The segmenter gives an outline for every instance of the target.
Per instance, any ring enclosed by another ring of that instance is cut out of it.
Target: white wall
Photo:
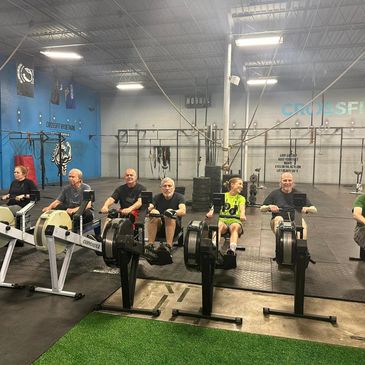
[[[176,164],[179,169],[179,178],[190,178],[204,174],[205,155],[203,140],[200,149],[201,162],[198,169],[197,135],[192,130],[179,139],[179,159],[176,161],[176,133],[161,132],[162,128],[175,129],[192,129],[163,96],[143,96],[135,94],[131,96],[103,97],[101,105],[102,135],[116,134],[118,129],[157,129],[154,133],[140,132],[140,176],[150,178],[166,175],[176,178]],[[317,136],[315,154],[313,136],[309,127],[311,122],[311,105],[280,127],[294,128],[290,130],[274,130],[267,133],[266,168],[264,172],[265,137],[261,136],[249,141],[248,166],[249,176],[259,166],[267,181],[277,181],[280,174],[280,167],[290,151],[290,133],[291,135],[291,151],[297,153],[296,168],[292,162],[298,181],[311,183],[313,178],[313,163],[315,155],[315,183],[339,183],[340,130],[325,129]],[[326,93],[323,117],[321,108],[322,98],[317,99],[314,105],[313,126],[345,127],[344,138],[350,138],[343,141],[341,182],[348,184],[356,181],[353,171],[359,169],[361,146],[361,138],[365,138],[365,130],[350,130],[349,126],[365,127],[363,120],[365,113],[365,92],[359,88],[352,90],[333,90]],[[249,137],[257,136],[261,130],[273,127],[277,121],[281,121],[311,98],[312,92],[281,93],[270,90],[264,95],[254,119],[257,130],[250,131]],[[105,136],[102,140],[102,176],[117,176],[117,138]],[[244,128],[245,112],[245,96],[242,88],[232,89],[231,100],[231,125],[234,121],[237,128]],[[158,145],[171,146],[171,169],[166,171],[153,167],[153,147]],[[137,167],[136,146],[136,137],[130,134],[128,144],[122,144],[121,153],[121,171],[130,166]],[[223,94],[212,94],[212,105],[208,110],[208,124],[216,123],[218,127],[223,127]],[[184,96],[173,96],[172,98],[177,107],[193,124],[195,120],[194,109],[186,109]],[[205,109],[197,109],[197,127],[203,127],[205,120]],[[259,93],[250,93],[250,116],[256,106]],[[230,130],[230,140],[234,143],[240,139],[240,131]],[[240,168],[240,152],[231,167],[236,174]],[[219,163],[222,163],[222,152],[218,150]],[[296,122],[305,129],[298,130]],[[231,153],[231,159],[236,151],[235,147]]]

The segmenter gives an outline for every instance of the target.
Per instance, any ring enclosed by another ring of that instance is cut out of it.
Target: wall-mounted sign
[[[316,116],[321,116],[322,114],[325,116],[334,116],[358,114],[363,114],[365,111],[365,101],[342,101],[336,102],[327,101],[323,104],[317,101],[309,105],[299,112],[298,115],[305,116],[311,116],[312,114]],[[283,103],[280,108],[282,116],[286,117],[303,108],[304,103]]]
[[[24,60],[23,62],[17,62],[16,71],[16,77],[17,95],[20,95],[30,97],[34,97],[34,68],[33,59],[28,60]]]
[[[203,108],[210,107],[211,105],[211,97],[210,95],[206,96],[199,95],[195,96],[185,96],[185,107],[188,108]]]
[[[59,123],[54,121],[52,122],[47,121],[46,124],[47,127],[50,128],[55,129],[59,129],[75,131],[75,126],[71,124],[65,123]]]
[[[287,172],[296,173],[294,172],[299,172],[299,169],[301,169],[301,165],[298,164],[298,158],[297,154],[293,153],[288,153],[290,154],[280,154],[278,158],[278,162],[275,166],[276,171],[280,173]]]

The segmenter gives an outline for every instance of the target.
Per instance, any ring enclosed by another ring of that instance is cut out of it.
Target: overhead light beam
[[[66,60],[78,60],[83,58],[84,57],[75,52],[71,52],[53,51],[40,51],[40,53],[48,57],[53,59]]]
[[[236,46],[241,47],[249,47],[271,45],[275,45],[283,43],[283,40],[281,35],[276,35],[272,36],[250,36],[239,38],[235,40]]]
[[[139,90],[144,88],[144,86],[140,83],[133,83],[119,82],[116,87],[120,90]]]
[[[262,79],[251,79],[247,81],[247,84],[252,86],[265,85],[273,85],[277,83],[278,81],[277,79],[271,78],[264,78]]]

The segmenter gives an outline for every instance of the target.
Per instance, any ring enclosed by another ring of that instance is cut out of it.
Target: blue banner
[[[73,85],[71,82],[69,85],[65,87],[65,100],[66,108],[69,109],[74,109],[76,108],[76,104],[75,99]]]

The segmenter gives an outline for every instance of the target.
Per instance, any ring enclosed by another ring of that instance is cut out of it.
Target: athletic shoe
[[[144,250],[145,254],[150,254],[148,253],[152,254],[150,253],[154,254],[155,252],[154,245],[152,244],[147,244],[144,246]]]
[[[171,248],[168,244],[164,243],[161,243],[157,250],[160,251],[165,251],[169,253],[170,255],[171,253]]]
[[[235,252],[231,249],[229,248],[226,253],[228,255],[235,255]]]

